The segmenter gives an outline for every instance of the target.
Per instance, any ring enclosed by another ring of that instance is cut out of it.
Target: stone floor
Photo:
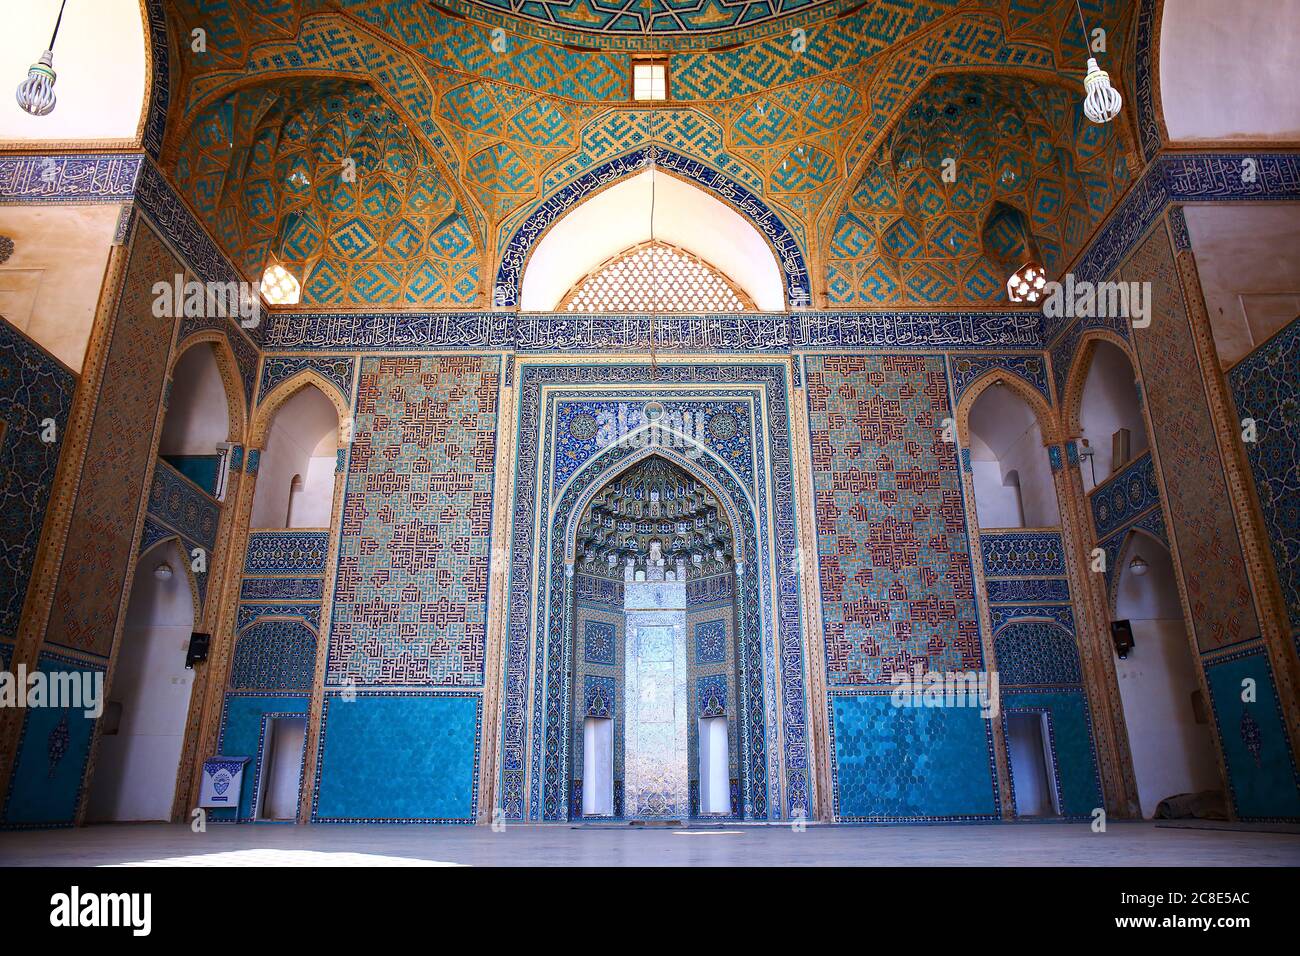
[[[1037,824],[948,826],[811,826],[799,833],[786,827],[757,825],[676,829],[634,829],[629,827],[509,826],[499,834],[484,826],[296,826],[284,824],[213,826],[199,835],[182,825],[152,824],[103,825],[76,829],[0,833],[0,865],[188,865],[213,866],[318,865],[547,865],[652,866],[981,865],[1300,866],[1300,832],[1264,832],[1258,828],[1188,829],[1141,823],[1112,823],[1105,834],[1093,834],[1086,824]]]

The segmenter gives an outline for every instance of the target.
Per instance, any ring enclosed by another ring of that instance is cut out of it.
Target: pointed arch
[[[504,246],[493,290],[493,305],[497,308],[512,308],[521,306],[524,275],[534,252],[551,228],[592,197],[651,168],[699,188],[731,209],[758,232],[772,253],[781,274],[786,307],[809,304],[810,296],[809,275],[802,246],[780,216],[755,193],[711,167],[657,145],[639,149],[600,164],[572,179],[526,217]]]
[[[134,588],[135,578],[146,564],[148,557],[166,546],[173,545],[178,549],[184,574],[188,583],[189,591],[192,600],[194,619],[196,623],[202,620],[202,606],[197,578],[188,560],[183,560],[187,555],[186,544],[179,534],[171,534],[152,543],[137,556],[131,577],[131,583],[127,594]]]
[[[260,398],[255,410],[249,434],[249,447],[256,449],[264,447],[271,425],[280,407],[304,388],[310,386],[316,387],[335,409],[338,419],[337,447],[341,449],[348,447],[344,437],[344,423],[351,421],[351,411],[340,395],[337,388],[316,370],[306,367],[277,385],[265,396]]]
[[[167,379],[171,379],[180,360],[191,348],[206,343],[211,345],[226,396],[228,409],[228,441],[232,443],[243,443],[248,413],[244,398],[244,386],[237,359],[226,335],[220,331],[209,329],[191,334],[176,346],[167,373]]]
[[[1096,328],[1085,331],[1076,345],[1067,375],[1064,394],[1060,397],[1062,439],[1078,439],[1081,434],[1081,415],[1084,389],[1098,342],[1107,342],[1119,348],[1133,369],[1136,383],[1138,374],[1138,363],[1129,343],[1117,333],[1107,329]]]
[[[1060,430],[1057,416],[1037,389],[1018,375],[1005,369],[994,368],[985,372],[966,386],[958,405],[956,418],[959,438],[962,447],[970,447],[970,426],[969,422],[971,410],[985,391],[1000,381],[1022,399],[1036,417],[1043,437],[1044,447],[1060,443]]]
[[[658,444],[651,444],[640,448],[628,456],[606,466],[593,476],[580,479],[586,485],[574,504],[565,524],[564,552],[566,564],[573,564],[576,550],[576,527],[591,500],[614,479],[647,458],[658,456],[682,468],[685,472],[703,483],[723,506],[732,533],[733,559],[742,567],[744,562],[740,549],[745,527],[742,523],[741,513],[736,501],[707,470],[695,467],[686,456]],[[594,460],[581,467],[564,486],[576,486],[581,476],[593,470]],[[716,455],[697,445],[716,462],[734,476],[733,472]],[[752,515],[752,501],[745,500],[746,507]]]

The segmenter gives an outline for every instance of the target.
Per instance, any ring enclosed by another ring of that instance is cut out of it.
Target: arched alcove
[[[185,668],[187,649],[194,626],[197,601],[187,559],[175,537],[154,546],[138,560],[108,698],[100,724],[100,735],[87,812],[89,822],[166,821],[171,817],[194,672]]]
[[[158,456],[214,497],[218,496],[224,485],[223,469],[226,461],[231,427],[226,387],[217,361],[214,344],[199,341],[183,353],[173,367],[168,403],[158,447]]]
[[[1115,605],[1115,619],[1130,621],[1135,645],[1125,659],[1116,659],[1115,664],[1143,817],[1152,817],[1162,799],[1179,794],[1222,789],[1209,723],[1209,705],[1201,695],[1178,594],[1171,555],[1163,543],[1151,536],[1134,530],[1121,549]]]
[[[1060,524],[1059,512],[1051,469],[1041,425],[1034,410],[1015,390],[1001,383],[994,383],[982,391],[971,406],[968,419],[968,441],[978,523],[981,528],[1050,527]]]
[[[1295,38],[1300,32],[1300,0],[1271,0],[1267,3],[1228,4],[1218,0],[1165,0],[1159,35],[1159,95],[1169,139],[1174,142],[1249,141],[1295,142],[1300,139],[1300,99],[1295,96]]]
[[[740,764],[738,618],[734,535],[724,505],[704,481],[667,459],[654,454],[636,461],[603,484],[586,505],[575,528],[573,626],[572,816],[731,816],[739,813]]]
[[[1079,408],[1081,474],[1085,491],[1089,491],[1150,448],[1133,366],[1125,352],[1109,341],[1099,340],[1093,344]],[[1115,456],[1126,447],[1128,456],[1121,458]]]
[[[290,528],[324,528],[330,526],[337,460],[339,418],[336,406],[313,384],[307,383],[282,402],[275,411],[266,431],[265,445],[261,452],[250,526],[257,529]],[[295,476],[301,483],[295,492]]]
[[[781,271],[768,243],[755,227],[732,207],[690,183],[659,170],[647,169],[596,193],[555,222],[535,246],[525,268],[521,285],[521,308],[525,311],[554,311],[579,280],[615,256],[651,239],[661,240],[697,256],[741,289],[760,311],[780,311],[786,306]],[[652,206],[654,226],[651,232]]]

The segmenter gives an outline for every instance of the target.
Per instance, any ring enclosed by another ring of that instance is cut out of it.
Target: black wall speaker
[[[1121,659],[1126,659],[1130,651],[1134,650],[1135,642],[1130,620],[1111,621],[1111,634],[1116,654]]]
[[[205,662],[208,655],[210,639],[210,635],[206,633],[192,632],[186,658],[185,668],[192,669],[195,663]]]

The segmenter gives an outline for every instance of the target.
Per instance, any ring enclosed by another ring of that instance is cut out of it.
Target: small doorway
[[[1008,713],[1007,718],[1007,743],[1011,768],[1016,816],[1020,818],[1035,817],[1051,817],[1060,815],[1059,795],[1056,788],[1054,762],[1050,744],[1051,736],[1046,713],[1032,712],[1028,713]]]
[[[291,822],[297,820],[300,794],[300,784],[304,761],[307,724],[306,717],[301,715],[267,715],[264,719],[264,742],[258,778],[258,801],[254,816],[255,820],[284,821]]]

